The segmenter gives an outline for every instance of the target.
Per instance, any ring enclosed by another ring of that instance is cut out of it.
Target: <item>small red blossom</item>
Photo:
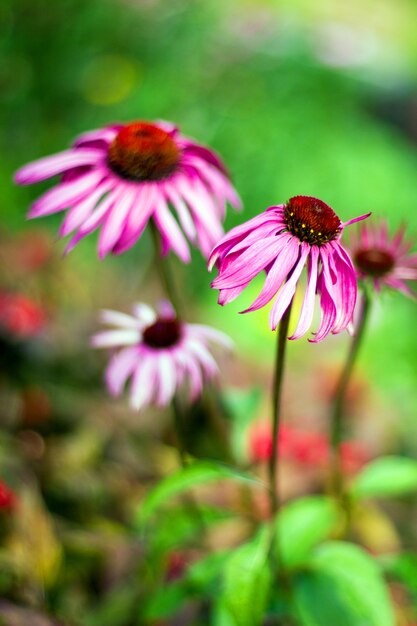
[[[43,267],[52,259],[53,253],[53,243],[49,234],[42,230],[38,229],[31,229],[20,236],[18,240],[14,256],[16,264],[21,271],[34,271]]]
[[[4,293],[0,293],[0,325],[6,332],[15,337],[21,339],[25,339],[30,338],[38,334],[44,327],[46,320],[45,312],[40,308],[38,304],[28,297],[22,294]]]
[[[165,580],[169,582],[180,579],[184,574],[187,568],[188,562],[183,553],[178,551],[174,551],[169,553],[166,567]]]
[[[0,479],[0,510],[4,511],[8,511],[12,510],[15,506],[17,501],[16,496],[12,490],[2,481]]]
[[[327,437],[321,433],[297,430],[285,424],[280,430],[279,441],[279,454],[286,460],[308,467],[321,467],[329,463],[331,448]],[[272,432],[270,424],[263,422],[258,422],[249,430],[249,457],[253,463],[266,462],[271,456],[273,448]],[[362,445],[355,441],[342,442],[341,449],[342,466],[345,473],[352,474],[358,471],[369,459],[369,454]]]

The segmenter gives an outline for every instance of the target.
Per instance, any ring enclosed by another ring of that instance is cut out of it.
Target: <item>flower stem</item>
[[[371,301],[368,294],[364,289],[361,301],[359,315],[354,335],[351,342],[346,362],[342,371],[333,399],[331,414],[331,435],[332,457],[331,477],[332,489],[335,496],[339,498],[343,496],[343,477],[341,453],[341,444],[343,436],[343,418],[347,391],[363,337],[370,310]]]
[[[172,401],[173,414],[174,418],[175,434],[176,436],[178,453],[181,464],[184,468],[188,464],[187,459],[187,453],[184,432],[183,418],[181,409],[178,400],[175,396]]]
[[[279,433],[281,410],[282,386],[285,363],[285,356],[289,323],[292,305],[292,300],[280,322],[278,335],[274,377],[273,390],[273,414],[272,453],[269,462],[269,488],[271,517],[274,517],[278,511],[280,504],[278,494],[278,447]]]
[[[151,220],[150,224],[150,228],[153,240],[155,253],[155,266],[159,276],[162,285],[166,295],[170,301],[174,308],[178,318],[183,319],[182,306],[176,289],[172,270],[169,263],[162,258],[161,247],[161,240],[157,229],[154,223]]]

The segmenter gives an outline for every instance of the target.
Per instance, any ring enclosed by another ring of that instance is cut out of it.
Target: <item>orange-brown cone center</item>
[[[336,238],[340,232],[341,226],[341,222],[339,218],[329,206],[320,200],[313,197],[303,196],[296,196],[291,198],[286,205],[284,213],[286,223],[288,230],[301,241],[305,241],[311,245],[322,245]]]
[[[180,151],[171,135],[156,125],[145,122],[134,122],[123,127],[110,145],[108,153],[108,163],[112,170],[123,178],[136,181],[150,181],[161,180],[168,177],[177,169],[180,159]]]

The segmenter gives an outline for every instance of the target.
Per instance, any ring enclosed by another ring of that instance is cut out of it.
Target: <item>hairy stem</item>
[[[278,445],[280,422],[281,412],[282,386],[285,363],[285,356],[289,323],[292,305],[292,300],[290,304],[282,318],[279,326],[273,387],[272,409],[273,421],[272,444],[272,453],[269,462],[269,489],[271,517],[275,516],[279,509],[280,504],[278,494]]]
[[[341,453],[341,445],[343,437],[343,419],[346,399],[346,395],[363,337],[366,325],[369,315],[371,301],[366,291],[364,291],[362,297],[358,319],[346,361],[339,380],[334,394],[331,412],[331,440],[332,452],[331,477],[332,491],[336,497],[343,497],[343,477]]]

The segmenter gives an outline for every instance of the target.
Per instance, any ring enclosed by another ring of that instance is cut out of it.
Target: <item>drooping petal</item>
[[[312,246],[310,254],[309,262],[308,281],[300,314],[297,326],[293,334],[289,339],[296,340],[305,334],[310,327],[313,319],[314,311],[314,306],[316,290],[317,285],[318,267],[319,250],[317,246]]]
[[[255,276],[275,259],[276,255],[276,250],[281,248],[277,237],[272,236],[265,240],[257,241],[240,255],[236,259],[233,263],[230,264],[224,272],[220,272],[218,277],[212,283],[212,287],[220,289],[235,287],[245,283],[246,284],[252,280]]]
[[[123,191],[119,196],[119,198],[115,203],[113,208],[107,215],[103,226],[101,230],[98,244],[99,258],[102,259],[110,252],[122,233],[126,218],[136,197],[137,191],[133,185],[126,185]]]
[[[133,305],[133,313],[142,324],[146,325],[150,325],[155,322],[157,317],[155,312],[153,308],[148,305],[144,303],[137,303]]]
[[[127,329],[138,329],[141,325],[138,319],[130,315],[109,309],[105,309],[100,312],[100,318],[102,322],[111,325],[120,326]]]
[[[105,377],[107,386],[110,392],[114,396],[119,396],[121,393],[127,379],[131,374],[137,364],[140,357],[136,347],[130,347],[122,350],[113,356],[106,370]]]
[[[153,218],[165,244],[165,248],[162,252],[166,253],[171,247],[182,261],[186,263],[190,262],[190,253],[188,245],[177,223],[168,208],[166,202],[160,194],[156,209],[153,215]]]
[[[155,373],[156,363],[153,355],[145,352],[142,352],[140,361],[137,363],[134,374],[132,379],[130,397],[130,404],[133,409],[139,411],[149,404],[153,395],[155,388]]]
[[[73,205],[73,206],[68,212],[59,230],[59,235],[63,238],[78,228],[84,222],[89,218],[93,210],[103,195],[111,189],[111,185],[110,181],[104,181],[91,193],[86,196],[79,202]]]
[[[162,407],[167,405],[174,395],[176,387],[176,372],[173,360],[167,352],[161,350],[161,353],[157,355],[157,365],[158,387],[158,391],[156,399],[157,405]]]
[[[130,248],[140,238],[156,208],[158,190],[153,184],[149,184],[141,186],[137,189],[135,198],[133,199],[131,207],[125,222],[123,230],[118,240],[112,249],[113,254],[121,254]]]
[[[328,254],[327,250],[320,249],[320,257],[322,264],[322,271],[319,277],[319,285],[318,290],[320,294],[321,320],[318,330],[315,335],[314,339],[309,339],[310,342],[317,343],[325,338],[331,331],[335,323],[337,315],[337,308],[333,294],[333,282],[329,268]]]
[[[258,227],[266,222],[276,222],[276,216],[272,213],[267,214],[266,212],[249,220],[241,225],[231,229],[213,249],[208,260],[208,269],[211,270],[216,262],[222,255],[222,253],[228,250],[239,242],[239,240]]]
[[[94,192],[97,185],[103,178],[103,172],[99,170],[94,170],[85,174],[70,182],[63,182],[56,187],[48,191],[34,202],[28,214],[30,218],[45,216],[62,210],[79,201],[89,193]]]
[[[301,242],[300,251],[300,257],[291,275],[278,294],[270,313],[270,325],[272,330],[275,330],[295,294],[296,286],[304,266],[306,260],[310,250],[310,245]]]
[[[93,336],[90,343],[96,348],[113,347],[127,345],[133,345],[140,340],[140,334],[137,330],[129,329],[124,329],[120,330],[115,330],[103,331]]]
[[[260,293],[251,306],[241,313],[244,313],[256,310],[266,305],[277,293],[289,275],[295,264],[299,255],[299,244],[295,239],[284,235],[279,242],[277,257],[269,270],[263,287]]]
[[[36,183],[42,181],[76,167],[89,166],[93,166],[99,164],[103,161],[103,151],[90,148],[83,148],[83,149],[63,151],[54,155],[37,160],[24,166],[17,171],[15,175],[15,183],[22,185],[26,185]]]
[[[196,334],[197,338],[201,338],[206,340],[215,342],[230,350],[234,345],[233,341],[224,333],[214,328],[207,326],[199,324],[188,324],[189,333],[193,335]]]
[[[190,213],[189,209],[176,189],[175,186],[167,182],[164,187],[166,198],[172,205],[176,211],[181,225],[189,239],[194,242],[196,237],[196,228]]]

